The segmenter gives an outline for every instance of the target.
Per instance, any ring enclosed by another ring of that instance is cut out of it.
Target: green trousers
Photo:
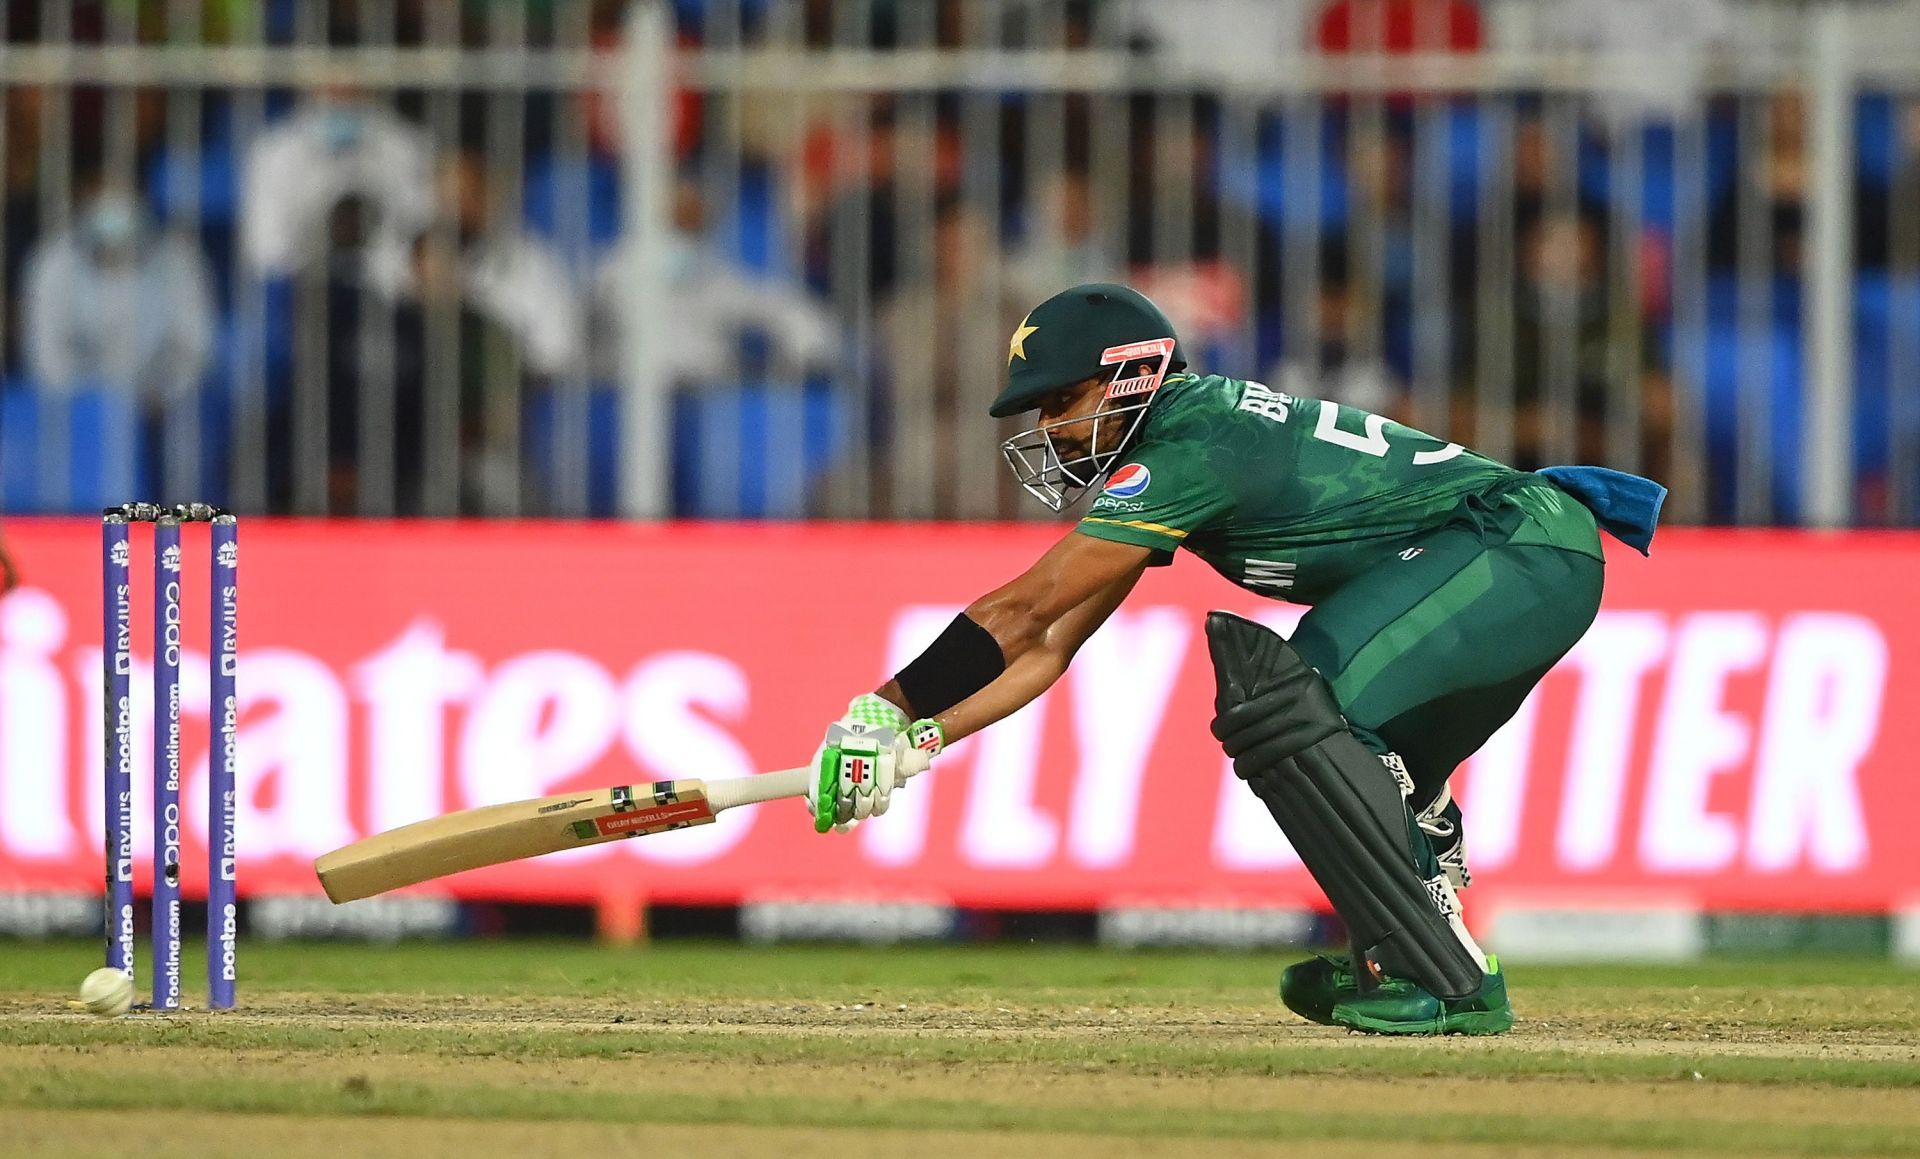
[[[1600,604],[1604,568],[1594,516],[1577,501],[1538,476],[1523,475],[1489,494],[1467,498],[1447,524],[1383,558],[1375,569],[1321,601],[1304,616],[1290,642],[1325,678],[1358,737],[1377,752],[1395,752],[1404,760],[1416,786],[1411,804],[1417,811],[1435,798],[1455,768],[1511,717],[1542,676],[1577,643],[1593,621]]]

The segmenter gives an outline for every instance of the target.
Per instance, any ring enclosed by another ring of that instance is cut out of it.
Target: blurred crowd
[[[1759,517],[1793,519],[1798,490],[1797,416],[1810,166],[1806,95],[1792,87],[1739,100],[1701,89],[1715,55],[1741,52],[1743,28],[1731,0],[1560,2],[1528,14],[1533,41],[1590,51],[1692,53],[1702,68],[1577,103],[1522,92],[1484,101],[1331,93],[1303,117],[1296,101],[1233,107],[1209,95],[1005,93],[980,102],[957,94],[730,98],[685,88],[671,109],[676,172],[656,315],[670,343],[651,355],[674,383],[674,507],[685,514],[795,514],[826,509],[830,493],[869,493],[874,514],[1010,514],[1013,495],[966,496],[984,408],[1011,327],[1033,302],[1077,280],[1128,279],[1162,302],[1210,368],[1352,403],[1497,447],[1521,467],[1566,458],[1632,467],[1692,489],[1708,519],[1752,518],[1735,485],[1756,436],[1776,456]],[[569,391],[591,427],[589,510],[611,511],[624,300],[620,136],[611,100],[596,92],[375,92],[344,82],[281,90],[203,90],[184,150],[177,91],[8,85],[4,121],[4,358],[12,414],[89,392],[117,397],[138,412],[143,461],[158,473],[180,412],[199,420],[209,488],[255,412],[266,447],[262,499],[273,510],[367,511],[369,447],[388,457],[379,509],[428,512],[432,471],[452,468],[460,512],[543,511]],[[978,45],[1119,46],[1142,68],[1243,67],[1299,54],[1478,53],[1511,41],[1505,6],[1462,0],[1015,0],[983,7],[952,0],[681,1],[672,6],[680,42],[792,43],[807,49]],[[516,43],[613,51],[627,11],[622,2],[207,3],[192,34],[201,41],[486,46],[511,27]],[[1920,263],[1920,117],[1907,102],[1875,97],[1862,104],[1852,261],[1864,301],[1882,302],[1875,342],[1895,350]],[[174,5],[9,5],[9,43],[165,41]],[[1895,368],[1862,356],[1858,503],[1865,522],[1888,519],[1903,419]],[[767,430],[741,432],[746,414],[770,429],[798,423],[804,445],[778,478],[746,478],[721,456],[771,455]],[[884,464],[844,458],[850,432],[899,448]],[[1688,325],[1675,292],[1698,268],[1702,308]],[[1740,393],[1757,380],[1771,400],[1759,435]],[[302,459],[323,455],[324,487],[302,493]],[[453,467],[435,466],[435,438],[454,444]],[[1756,317],[1769,348],[1750,366]]]

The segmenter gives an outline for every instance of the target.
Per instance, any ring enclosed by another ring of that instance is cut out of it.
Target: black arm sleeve
[[[911,716],[933,717],[973,695],[1002,674],[1007,664],[998,641],[984,628],[962,612],[927,649],[894,677],[907,700]]]

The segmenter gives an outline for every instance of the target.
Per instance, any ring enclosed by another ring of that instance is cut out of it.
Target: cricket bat
[[[557,795],[454,812],[387,831],[324,854],[315,861],[315,871],[328,897],[336,904],[364,898],[463,871],[621,839],[711,823],[719,812],[732,807],[805,795],[816,770],[806,767],[748,777],[716,780],[685,779]]]

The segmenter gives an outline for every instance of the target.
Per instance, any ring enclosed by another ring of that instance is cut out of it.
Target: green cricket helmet
[[[1102,406],[1090,415],[1029,428],[1003,443],[1003,452],[1020,485],[1056,512],[1085,492],[1117,461],[1144,421],[1148,406],[1167,375],[1187,365],[1172,323],[1152,301],[1134,289],[1115,283],[1088,283],[1058,293],[1034,308],[1014,331],[1009,349],[1007,386],[989,409],[992,417],[1003,418],[1039,408],[1054,393],[1090,378],[1107,375]],[[1087,452],[1064,459],[1052,435],[1063,426],[1092,423]],[[1111,424],[1124,427],[1117,440],[1111,438]]]

